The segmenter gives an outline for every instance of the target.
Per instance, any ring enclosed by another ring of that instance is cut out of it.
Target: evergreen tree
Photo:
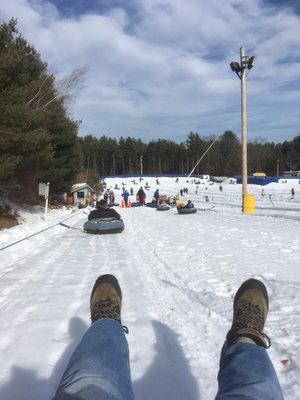
[[[221,175],[228,176],[233,176],[237,174],[240,174],[241,170],[241,146],[237,137],[232,131],[225,131],[220,141],[219,146],[219,171]]]
[[[48,73],[47,66],[38,53],[22,36],[18,34],[16,20],[0,24],[0,179],[3,188],[5,186],[15,193],[18,188],[23,194],[26,190],[30,193],[36,193],[38,182],[43,179],[49,181],[51,186],[51,192],[68,191],[80,163],[80,153],[77,144],[77,124],[68,118],[62,98],[58,96],[54,83],[54,76]]]
[[[41,114],[35,110],[33,110],[25,103],[30,92],[33,81],[46,72],[46,66],[40,59],[34,48],[27,43],[23,38],[17,35],[16,24],[16,20],[11,20],[9,23],[0,25],[0,143],[0,180],[7,180],[19,177],[16,181],[21,181],[30,169],[32,174],[41,167],[45,167],[51,156],[52,147],[50,135],[41,125]]]

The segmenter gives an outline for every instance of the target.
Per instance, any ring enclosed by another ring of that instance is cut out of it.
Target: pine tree
[[[43,179],[49,181],[51,186],[51,192],[67,191],[80,164],[80,154],[77,143],[77,123],[68,118],[62,97],[57,95],[57,90],[54,83],[55,77],[47,71],[47,65],[41,58],[37,51],[18,33],[16,19],[0,25],[0,176],[1,186],[16,194],[17,188],[23,195],[26,190],[30,193],[36,193],[38,182]]]

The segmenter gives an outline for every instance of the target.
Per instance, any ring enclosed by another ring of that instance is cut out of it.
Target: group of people
[[[104,192],[103,197],[103,201],[104,199],[105,203],[111,205],[109,206],[113,206],[115,201],[115,195],[113,191],[114,190],[108,189]]]
[[[295,195],[295,189],[293,188],[292,187],[290,192],[291,194],[291,199],[294,199]],[[264,197],[266,194],[264,188],[261,190],[261,197]],[[269,197],[271,196],[270,194]]]
[[[191,183],[198,184],[200,183],[200,181],[195,179],[191,179]],[[177,183],[179,183],[179,177],[177,177],[175,181]],[[190,181],[188,180],[186,180],[186,183],[190,183]]]
[[[113,190],[107,189],[103,195],[103,199],[95,203],[96,210],[92,211],[89,216],[89,220],[94,219],[107,218],[111,217],[118,216],[116,219],[120,219],[120,215],[113,209],[110,207],[114,206],[115,196]],[[153,202],[158,205],[162,205],[167,204],[165,199],[160,194],[159,189],[156,189],[153,196]],[[146,198],[146,194],[143,188],[141,186],[136,195],[136,199],[141,206],[145,205]],[[130,193],[124,188],[122,195],[125,207],[129,207],[129,198],[133,193],[133,189],[130,190]],[[179,198],[175,198],[174,203],[178,208],[194,208],[194,205],[190,199],[186,204],[177,203],[178,199]]]
[[[115,196],[114,192],[110,189],[106,189],[103,195],[103,197],[104,203],[109,206],[113,206],[115,202]],[[122,196],[126,207],[128,207],[129,203],[129,197],[135,194],[133,188],[130,188],[130,193],[123,185],[122,190],[122,192],[121,196]],[[146,194],[142,186],[141,186],[139,190],[137,191],[136,196],[136,201],[141,205],[145,205],[146,199]],[[155,201],[158,203],[159,197],[159,190],[157,189],[154,194]],[[98,202],[96,205],[96,200],[94,206],[97,206]],[[114,186],[119,189],[117,185]]]
[[[158,205],[163,205],[167,204],[166,200],[166,196],[161,196],[159,190],[160,189],[156,189],[153,196],[153,202],[157,204]],[[178,195],[175,199],[174,197],[173,205],[176,205],[178,209],[179,208],[194,208],[194,205],[191,200],[187,200],[189,201],[185,204],[178,202]]]
[[[180,189],[179,192],[182,197],[184,195],[182,194],[187,194],[188,192],[188,188],[182,188],[184,189]]]
[[[142,188],[141,186],[136,195],[136,200],[141,204],[139,205],[143,205],[145,204],[146,196],[145,191],[144,193],[143,186]],[[128,207],[129,203],[129,196],[134,194],[133,188],[130,189],[130,193],[124,188],[122,195],[125,205],[125,207]]]

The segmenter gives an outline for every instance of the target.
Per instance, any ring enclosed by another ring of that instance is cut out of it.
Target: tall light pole
[[[243,200],[248,191],[247,188],[248,173],[247,162],[247,95],[246,76],[246,72],[248,68],[244,67],[241,72],[241,121],[242,143],[242,190]],[[240,49],[240,65],[243,66],[245,58],[245,50],[242,46]],[[244,199],[243,202],[244,204]]]
[[[249,71],[253,68],[255,60],[255,56],[246,56],[244,47],[240,47],[240,63],[236,62],[232,62],[230,65],[232,71],[236,73],[239,78],[241,82],[241,122],[242,144],[242,209],[244,213],[250,214],[255,212],[255,203],[254,196],[249,194],[248,193],[247,183],[248,179],[247,156],[247,94],[246,77]]]
[[[140,158],[140,174],[142,177],[143,173],[143,155],[141,155]]]

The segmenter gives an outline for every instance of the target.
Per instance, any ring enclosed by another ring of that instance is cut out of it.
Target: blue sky
[[[230,130],[240,134],[240,95],[239,80],[230,70],[229,63],[239,58],[239,46],[244,45],[249,55],[257,55],[257,63],[248,76],[248,122],[249,138],[261,137],[278,142],[300,134],[300,1],[293,0],[171,0],[0,0],[0,20],[17,17],[22,34],[36,47],[48,62],[49,68],[59,76],[63,76],[71,72],[73,68],[86,65],[88,69],[84,87],[77,93],[76,101],[70,108],[70,115],[81,122],[80,135],[91,134],[98,136],[104,134],[116,137],[129,135],[149,140],[161,137],[181,141],[191,130],[207,136]]]

